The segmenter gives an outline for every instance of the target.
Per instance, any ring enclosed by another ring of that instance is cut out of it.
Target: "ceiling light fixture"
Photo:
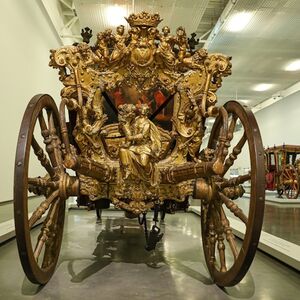
[[[253,90],[256,91],[261,92],[271,89],[274,85],[275,84],[263,83],[262,84],[258,84],[253,87]]]
[[[236,13],[231,16],[230,17],[227,23],[225,28],[227,31],[236,32],[242,31],[248,24],[250,21],[253,15],[253,13],[251,12],[244,12],[246,11],[242,12]]]
[[[293,61],[288,64],[285,68],[286,71],[296,71],[300,70],[300,59],[297,59]]]
[[[127,9],[124,8],[124,6],[118,5],[109,5],[105,10],[106,20],[107,18],[107,23],[111,26],[126,25],[126,21],[124,17],[128,16],[127,15]]]
[[[246,99],[238,99],[238,101],[244,103],[242,104],[247,104],[251,101],[250,100]]]

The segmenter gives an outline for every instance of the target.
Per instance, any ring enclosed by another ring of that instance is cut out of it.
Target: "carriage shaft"
[[[74,165],[71,168],[75,171],[83,175],[91,177],[96,179],[102,182],[108,182],[111,178],[112,173],[112,169],[110,168],[109,168],[108,164],[101,163],[88,159],[89,158],[76,157],[76,161]]]

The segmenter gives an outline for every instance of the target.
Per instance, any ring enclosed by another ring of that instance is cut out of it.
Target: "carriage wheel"
[[[16,154],[14,180],[14,213],[16,233],[16,237],[20,259],[24,270],[29,280],[34,283],[45,284],[51,277],[54,272],[58,258],[62,239],[65,210],[65,201],[67,197],[67,188],[73,179],[66,174],[63,166],[62,159],[59,124],[59,115],[55,104],[52,98],[48,95],[37,95],[31,99],[24,114],[19,133]],[[31,201],[30,193],[37,195],[42,195],[38,205],[33,211],[32,216],[28,216],[30,202]],[[41,230],[36,238],[36,230],[30,230],[41,220],[43,220]],[[45,143],[45,150],[42,148]]]
[[[297,171],[293,165],[286,165],[284,168],[280,177],[280,181],[281,181],[284,187],[284,191],[287,198],[290,199],[295,199],[298,197],[299,191],[299,177]]]
[[[252,112],[235,101],[225,103],[222,114],[217,117],[213,126],[207,148],[213,149],[216,157],[223,154],[224,170],[220,176],[213,176],[207,179],[201,179],[198,183],[200,192],[205,186],[210,187],[209,198],[201,200],[201,216],[202,238],[206,262],[210,273],[214,281],[221,286],[232,286],[238,283],[244,276],[248,270],[254,257],[258,244],[263,221],[265,194],[264,150],[258,126]],[[242,167],[243,162],[245,167],[251,167],[250,171],[237,177],[230,178],[228,172],[232,168]],[[242,242],[237,242],[230,224],[235,223],[243,233],[244,237]],[[240,185],[247,182],[251,184],[249,199],[242,197],[245,189]],[[247,155],[249,163],[245,165],[244,161]]]

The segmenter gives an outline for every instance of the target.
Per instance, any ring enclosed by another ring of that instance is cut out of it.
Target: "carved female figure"
[[[142,104],[139,110],[139,115],[133,120],[129,120],[124,124],[122,126],[124,134],[125,134],[127,143],[121,147],[119,152],[121,167],[124,171],[124,179],[131,175],[143,181],[149,182],[153,187],[159,183],[158,172],[155,161],[160,152],[161,146],[160,134],[157,128],[148,118],[149,108],[146,104]]]

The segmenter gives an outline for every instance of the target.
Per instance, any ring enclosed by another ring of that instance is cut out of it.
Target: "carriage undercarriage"
[[[262,226],[264,201],[264,153],[258,127],[252,112],[235,101],[227,102],[223,107],[216,107],[216,97],[214,93],[221,84],[222,77],[230,74],[230,58],[219,54],[208,55],[202,48],[192,55],[187,53],[182,42],[186,34],[183,29],[178,30],[176,39],[167,34],[159,35],[156,28],[160,20],[158,15],[144,13],[127,18],[131,28],[127,36],[120,29],[114,36],[110,31],[98,35],[98,46],[93,48],[84,43],[74,46],[64,47],[51,53],[51,66],[59,69],[60,79],[65,85],[62,91],[62,99],[59,110],[50,95],[37,95],[30,101],[24,115],[18,140],[15,171],[15,213],[16,233],[20,257],[26,275],[32,282],[44,284],[50,279],[55,269],[62,238],[66,199],[71,196],[86,195],[92,201],[110,200],[116,208],[124,210],[127,217],[139,217],[167,200],[184,201],[188,195],[201,200],[201,219],[203,247],[207,266],[214,281],[221,286],[230,286],[239,282],[248,270],[255,254]],[[162,106],[150,114],[149,103],[123,103],[114,110],[118,121],[108,124],[103,102],[107,97],[111,105],[108,94],[123,86],[133,88],[141,95],[148,95],[151,89],[166,90],[174,105],[170,121],[171,129],[164,129],[154,120]],[[251,168],[249,173],[233,178],[228,177],[228,172],[235,163],[244,148],[248,149],[248,157]],[[238,247],[229,222],[229,213],[245,225],[245,236],[242,246]],[[28,191],[46,197],[28,219]],[[234,202],[244,194],[243,185],[250,181],[251,187],[248,211],[244,211]],[[43,215],[46,215],[37,242],[31,240],[30,230]],[[36,159],[45,171],[37,176],[30,175],[29,161]],[[201,146],[206,132],[206,119],[216,117],[206,147]],[[113,50],[104,51],[103,45],[110,42],[115,45]],[[179,50],[175,54],[171,48],[175,43]],[[152,42],[157,39],[161,42],[158,46]],[[66,123],[66,108],[70,114]],[[227,260],[229,252],[232,258]],[[67,174],[72,169],[72,175]]]

